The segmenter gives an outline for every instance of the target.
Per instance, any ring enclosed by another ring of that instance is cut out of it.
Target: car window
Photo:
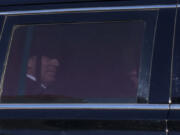
[[[145,25],[144,21],[135,20],[133,21],[97,22],[90,23],[86,22],[80,23],[72,23],[28,25],[20,25],[14,26],[10,46],[10,54],[8,57],[8,62],[6,68],[3,86],[2,98],[2,102],[53,102],[62,103],[66,102],[71,103],[78,102],[82,103],[119,102],[137,102],[138,76],[140,65],[141,53],[142,45],[144,41],[144,33]]]

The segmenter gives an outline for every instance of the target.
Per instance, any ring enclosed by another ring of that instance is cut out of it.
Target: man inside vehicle
[[[27,69],[26,78],[27,76],[26,83],[26,88],[25,95],[34,96],[39,96],[44,95],[50,93],[48,90],[51,86],[56,80],[56,75],[58,66],[59,68],[60,63],[58,59],[56,58],[51,58],[47,56],[40,56],[39,60],[38,61],[38,56],[31,56],[28,61],[27,65]],[[41,68],[40,71],[36,71],[40,68]],[[39,77],[38,75],[39,73]],[[41,63],[38,63],[39,62]],[[41,67],[38,67],[39,66]]]
[[[1,102],[56,102],[57,98],[63,98],[64,96],[58,94],[59,88],[57,81],[57,73],[59,68],[62,61],[60,45],[60,42],[53,32],[53,30],[48,32],[44,32],[44,30],[40,28],[37,28],[33,30],[32,34],[28,35],[26,29],[28,28],[22,28],[17,30],[15,34],[20,36],[14,38],[13,43],[12,41],[13,46],[11,54],[9,58],[10,62],[7,69],[7,73],[5,77],[4,85],[2,95]],[[27,38],[31,38],[27,45],[26,42]],[[13,63],[17,65],[15,69]],[[29,43],[29,47],[27,50],[26,48]]]

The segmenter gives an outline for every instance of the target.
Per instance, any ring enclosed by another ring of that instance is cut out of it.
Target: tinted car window
[[[136,102],[138,83],[138,75],[140,64],[141,52],[144,35],[144,27],[145,25],[143,21],[127,21],[123,22],[104,22],[82,23],[68,23],[62,24],[40,25],[15,26],[10,47],[10,54],[8,58],[8,63],[6,69],[3,87],[2,100],[4,102],[83,102],[96,102]]]

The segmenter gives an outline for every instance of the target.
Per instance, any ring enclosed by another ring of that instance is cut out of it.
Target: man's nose
[[[51,64],[55,66],[59,66],[60,64],[58,60],[56,59],[51,59]]]

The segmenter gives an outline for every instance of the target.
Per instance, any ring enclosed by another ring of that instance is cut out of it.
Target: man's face
[[[58,60],[59,59],[54,58],[50,58],[46,56],[42,56],[41,65],[41,79],[42,83],[47,84],[48,84],[55,81],[56,78],[57,68],[60,64]]]
[[[48,85],[55,81],[56,77],[57,68],[60,64],[58,60],[59,59],[54,58],[50,58],[46,56],[42,56],[41,59],[41,82],[46,85]],[[28,62],[28,69],[27,73],[35,77],[36,77],[36,68],[37,60],[37,56],[34,56],[30,58]]]

